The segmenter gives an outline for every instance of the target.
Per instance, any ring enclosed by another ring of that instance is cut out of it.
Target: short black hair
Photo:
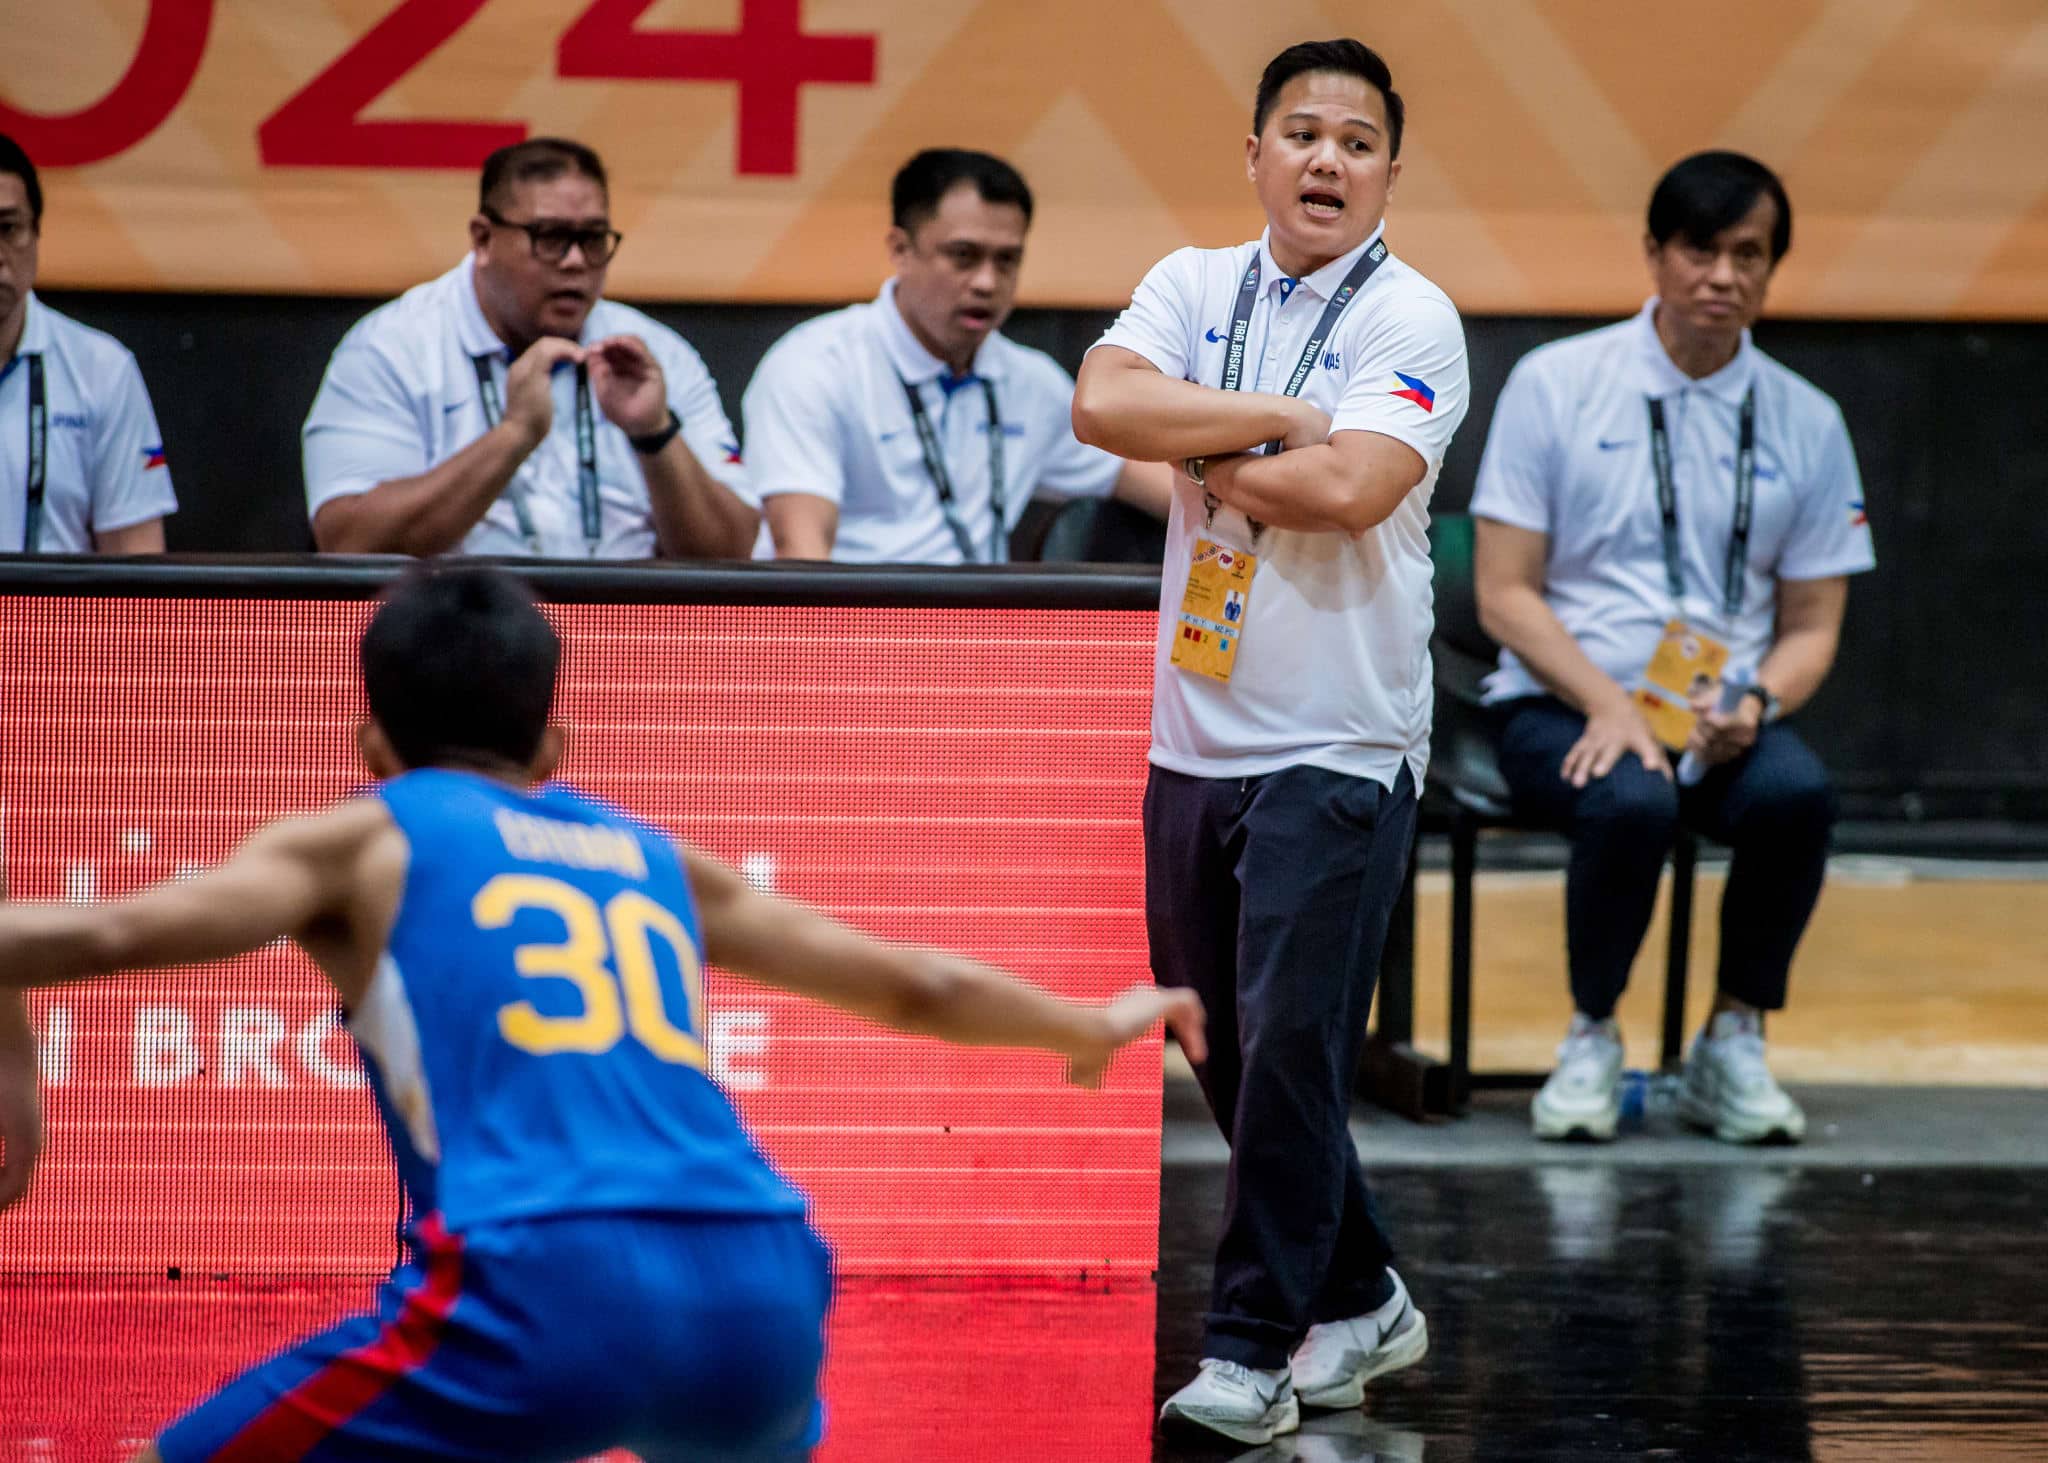
[[[386,593],[360,642],[360,668],[371,714],[407,768],[445,764],[508,763],[522,768],[531,762],[541,743],[551,710],[562,643],[524,582],[501,570],[473,565],[427,563],[410,568]]]
[[[36,168],[26,152],[11,136],[0,132],[0,174],[13,174],[21,179],[26,195],[33,227],[39,231],[43,210],[43,196]]]
[[[485,160],[480,178],[479,210],[488,212],[505,204],[510,189],[521,182],[549,180],[573,172],[589,177],[608,194],[608,182],[603,164],[596,151],[578,142],[560,137],[543,137],[530,139],[495,150]]]
[[[1647,231],[1660,247],[1677,235],[1702,248],[1711,247],[1716,237],[1745,217],[1762,196],[1769,195],[1777,206],[1771,241],[1773,265],[1789,252],[1792,230],[1791,204],[1781,181],[1769,167],[1745,154],[1729,151],[1704,151],[1685,158],[1666,172],[1653,191],[1648,208]]]
[[[936,214],[945,195],[962,182],[972,183],[983,201],[993,204],[1014,204],[1022,210],[1027,226],[1031,221],[1034,206],[1031,191],[1020,173],[1011,164],[991,154],[966,149],[942,148],[920,151],[901,167],[891,183],[892,222],[909,233]]]
[[[1261,134],[1284,86],[1298,76],[1318,72],[1330,72],[1357,77],[1382,93],[1389,127],[1389,157],[1399,158],[1405,122],[1405,103],[1393,86],[1389,65],[1376,51],[1354,39],[1343,38],[1326,41],[1298,43],[1280,52],[1265,68],[1256,92],[1252,131]]]

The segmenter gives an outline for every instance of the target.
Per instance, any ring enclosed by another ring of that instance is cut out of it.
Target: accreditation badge
[[[1181,669],[1228,684],[1239,649],[1257,557],[1201,538],[1196,543],[1170,654],[1171,664]]]
[[[1692,698],[1718,686],[1729,659],[1729,647],[1675,617],[1667,623],[1633,698],[1660,743],[1673,750],[1682,749],[1691,737],[1698,717],[1690,705]]]

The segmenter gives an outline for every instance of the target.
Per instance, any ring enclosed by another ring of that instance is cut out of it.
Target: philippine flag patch
[[[1396,371],[1395,375],[1404,389],[1393,390],[1392,395],[1415,403],[1427,412],[1433,412],[1435,394],[1432,388],[1421,379]]]
[[[735,441],[729,441],[720,444],[725,463],[735,465],[742,464],[742,456],[739,443]]]
[[[162,444],[143,446],[140,450],[144,460],[143,465],[145,470],[167,467],[167,458]]]

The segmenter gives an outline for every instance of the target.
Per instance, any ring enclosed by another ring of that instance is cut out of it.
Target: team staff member
[[[1517,365],[1499,400],[1475,489],[1477,598],[1483,623],[1504,649],[1487,691],[1503,722],[1502,768],[1519,806],[1568,833],[1567,944],[1574,1015],[1553,1074],[1532,1103],[1537,1136],[1612,1138],[1619,1113],[1623,1047],[1612,1014],[1652,914],[1661,865],[1681,820],[1735,850],[1721,912],[1720,985],[1708,1026],[1691,1048],[1680,1094],[1681,1115],[1728,1141],[1801,1138],[1805,1117],[1764,1065],[1763,1014],[1784,1005],[1790,960],[1821,890],[1835,802],[1825,769],[1797,732],[1777,721],[1812,698],[1835,660],[1851,575],[1875,563],[1854,454],[1838,405],[1824,393],[1753,346],[1749,332],[1791,239],[1791,204],[1777,176],[1742,154],[1708,151],[1675,165],[1653,191],[1644,246],[1655,293],[1634,319],[1538,348]],[[1729,708],[1710,677],[1688,709],[1698,717],[1683,747],[1705,775],[1682,787],[1644,706],[1678,746],[1685,726],[1657,713],[1652,661],[1665,643],[1748,687]]]
[[[1468,396],[1461,320],[1443,292],[1388,251],[1381,228],[1399,173],[1404,109],[1384,60],[1354,39],[1292,46],[1270,62],[1259,85],[1245,165],[1269,224],[1260,240],[1223,250],[1182,249],[1155,267],[1082,367],[1074,409],[1080,437],[1131,458],[1186,460],[1171,512],[1156,661],[1152,764],[1144,805],[1148,931],[1153,969],[1161,984],[1194,986],[1212,1015],[1210,1058],[1195,1069],[1233,1157],[1200,1374],[1165,1404],[1164,1414],[1255,1443],[1298,1425],[1298,1405],[1357,1406],[1366,1380],[1421,1358],[1427,1331],[1394,1271],[1347,1128],[1349,1097],[1388,922],[1409,855],[1431,724],[1431,571],[1425,533],[1430,492]]]
[[[763,501],[776,557],[856,562],[957,564],[1006,560],[1010,535],[1031,497],[1119,497],[1163,518],[1171,492],[1171,470],[1159,463],[1129,463],[1077,441],[1071,428],[1072,380],[1047,354],[1009,341],[999,330],[1012,310],[1033,203],[1026,182],[1007,162],[984,153],[943,148],[917,153],[894,177],[888,249],[896,271],[875,300],[811,320],[788,333],[762,359],[743,399],[751,480]]]
[[[177,507],[160,431],[136,360],[119,342],[52,309],[35,296],[43,202],[37,170],[19,143],[0,133],[0,552],[160,554],[165,546],[162,520]]]
[[[607,268],[623,236],[611,227],[605,171],[595,152],[575,142],[543,137],[498,150],[483,165],[478,213],[468,223],[472,252],[456,268],[364,317],[338,345],[303,431],[308,511],[319,548],[335,552],[465,553],[623,559],[655,556],[746,557],[758,523],[758,507],[747,490],[737,443],[704,363],[679,335],[637,310],[601,298]]]

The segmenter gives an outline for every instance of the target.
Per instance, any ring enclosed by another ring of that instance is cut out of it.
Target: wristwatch
[[[1205,487],[1206,457],[1189,457],[1182,464],[1185,475],[1198,487]]]
[[[1761,705],[1761,721],[1766,723],[1776,720],[1781,708],[1780,699],[1763,685],[1753,682],[1744,688],[1742,696],[1757,699]]]
[[[681,430],[681,422],[671,406],[665,426],[652,433],[628,438],[630,444],[638,454],[650,456],[660,453]]]

